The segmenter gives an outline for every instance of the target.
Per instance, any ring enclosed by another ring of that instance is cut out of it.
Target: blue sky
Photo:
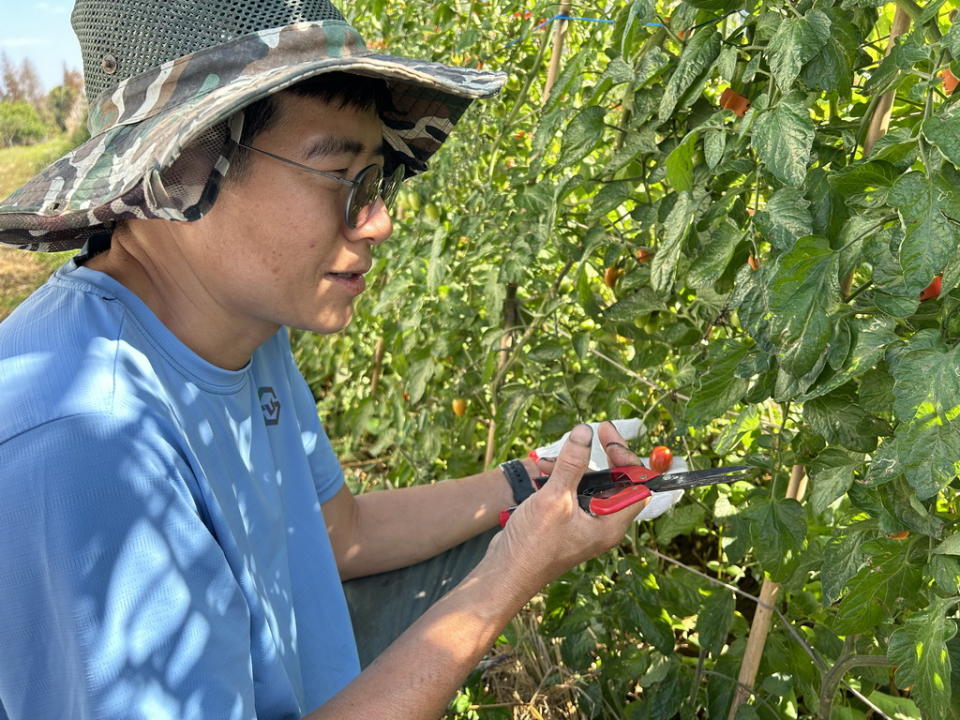
[[[82,69],[79,45],[70,26],[70,16],[74,0],[0,0],[0,52],[4,52],[10,60],[19,64],[24,57],[29,58],[33,63],[46,91],[61,83],[63,65],[78,70]]]

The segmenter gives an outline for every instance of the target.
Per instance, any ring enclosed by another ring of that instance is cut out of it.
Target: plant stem
[[[894,663],[885,656],[879,655],[861,655],[849,654],[840,657],[835,663],[823,676],[821,686],[819,720],[829,720],[837,688],[845,675],[854,667],[892,667]]]

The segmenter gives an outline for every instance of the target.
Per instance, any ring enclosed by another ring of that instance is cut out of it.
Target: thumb
[[[552,471],[550,485],[562,485],[567,489],[576,490],[584,472],[587,470],[592,446],[593,430],[589,425],[582,423],[574,427],[570,433],[567,441],[561,450],[557,458]]]

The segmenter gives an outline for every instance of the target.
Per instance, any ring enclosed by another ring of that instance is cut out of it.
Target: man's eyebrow
[[[361,142],[354,139],[340,136],[327,135],[317,138],[305,151],[304,158],[308,160],[320,157],[335,155],[359,155],[365,152],[366,146]],[[382,140],[373,151],[372,155],[384,156],[386,148]]]

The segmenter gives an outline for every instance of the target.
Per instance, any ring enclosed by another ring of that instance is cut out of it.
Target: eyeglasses
[[[238,141],[239,146],[312,173],[326,177],[351,187],[345,208],[345,219],[349,228],[355,228],[366,223],[371,217],[378,197],[382,199],[386,208],[390,207],[397,194],[405,173],[404,167],[401,163],[388,177],[384,177],[383,168],[376,164],[371,164],[360,171],[352,181],[332,173],[321,171],[289,159]]]

